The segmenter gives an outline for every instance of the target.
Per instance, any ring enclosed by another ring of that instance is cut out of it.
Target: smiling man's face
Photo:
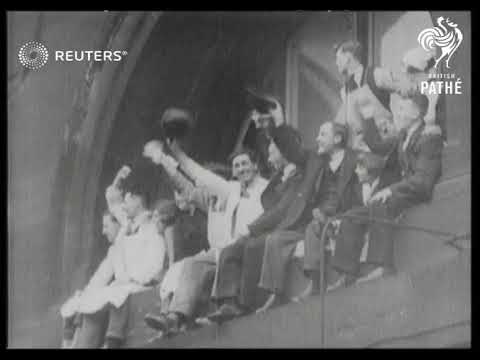
[[[257,166],[250,158],[248,154],[240,154],[233,159],[232,164],[232,173],[233,177],[239,180],[242,185],[249,184],[253,179],[256,174],[257,170]]]

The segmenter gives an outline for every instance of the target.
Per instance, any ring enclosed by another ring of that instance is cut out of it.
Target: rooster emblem
[[[450,69],[449,62],[450,58],[459,46],[463,39],[463,35],[457,24],[453,23],[449,18],[445,19],[442,17],[438,17],[437,20],[438,27],[428,28],[422,31],[418,36],[417,40],[424,49],[424,50],[429,51],[433,49],[437,46],[441,48],[441,55],[435,62],[435,68],[438,64],[444,57],[448,56],[446,60],[446,67]],[[444,24],[444,23],[448,26],[448,30]]]

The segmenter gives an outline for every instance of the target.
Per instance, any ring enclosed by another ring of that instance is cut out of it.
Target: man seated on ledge
[[[95,348],[101,346],[105,337],[105,348],[117,348],[124,344],[128,327],[129,304],[130,298],[133,294],[146,290],[157,283],[164,267],[166,253],[163,233],[164,227],[159,221],[158,213],[152,211],[157,188],[153,181],[155,174],[153,166],[145,162],[140,162],[131,170],[124,166],[117,175],[113,184],[108,189],[106,195],[110,213],[115,214],[121,226],[113,240],[106,256],[84,289],[76,293],[61,309],[62,317],[68,318],[76,314],[82,314],[82,325],[73,345],[76,348]]]
[[[289,208],[285,217],[276,229],[267,236],[259,286],[272,294],[258,312],[264,311],[281,302],[284,297],[285,282],[288,264],[292,258],[298,242],[305,239],[305,232],[307,227],[312,220],[312,215],[319,228],[323,226],[327,216],[331,216],[337,213],[338,209],[349,209],[355,198],[354,186],[358,183],[354,172],[356,161],[355,153],[347,147],[348,131],[346,125],[328,121],[321,125],[317,139],[318,147],[317,152],[308,152],[312,160],[306,165],[305,176],[297,196]]]
[[[349,214],[367,217],[362,220],[342,220],[340,231],[340,235],[332,265],[339,273],[338,279],[330,289],[345,285],[347,274],[357,274],[359,265],[358,248],[362,242],[366,232],[369,231],[369,242],[366,266],[363,270],[364,276],[360,278],[359,282],[371,280],[380,277],[394,269],[393,256],[393,241],[392,226],[368,220],[369,217],[388,220],[394,220],[405,210],[421,203],[430,201],[434,187],[441,175],[441,169],[443,142],[440,127],[431,128],[426,132],[423,117],[427,113],[428,101],[425,95],[417,94],[409,98],[402,98],[395,116],[400,132],[398,136],[387,141],[381,140],[376,127],[372,119],[367,119],[364,124],[364,138],[371,150],[376,153],[387,156],[386,161],[396,161],[402,172],[402,179],[375,193],[365,206],[352,210]]]
[[[254,156],[250,151],[243,149],[231,156],[233,177],[238,180],[228,181],[201,166],[183,152],[175,141],[169,147],[176,159],[164,153],[162,144],[156,140],[146,144],[144,155],[152,159],[154,163],[161,164],[180,189],[189,192],[192,199],[196,198],[208,208],[208,239],[211,247],[208,251],[204,251],[185,259],[177,280],[178,285],[168,308],[163,310],[160,314],[148,314],[145,319],[149,326],[167,333],[176,333],[181,326],[194,319],[198,306],[204,297],[205,292],[210,292],[220,250],[235,240],[243,229],[264,212],[260,198],[268,182],[258,175],[257,167]],[[180,169],[195,182],[195,186],[188,182],[178,169]]]
[[[392,177],[385,168],[385,163],[384,158],[376,154],[369,152],[363,152],[357,155],[357,163],[355,171],[359,180],[358,192],[358,196],[361,200],[361,202],[346,212],[347,215],[354,214],[368,217],[368,210],[367,206],[371,198],[380,190],[391,184]],[[359,261],[363,247],[364,247],[366,238],[364,237],[354,239],[361,241],[358,243],[347,243],[345,238],[338,239],[335,248],[335,259],[353,258]],[[345,286],[354,282],[358,276],[358,271],[360,267],[354,271],[349,271],[345,280]],[[338,274],[334,269],[329,272],[334,274],[334,283],[327,288],[327,291],[333,290],[337,286]],[[343,220],[340,214],[340,223]]]
[[[210,320],[218,322],[225,321],[253,310],[258,293],[257,285],[259,280],[265,240],[267,234],[275,229],[281,222],[298,194],[304,174],[303,152],[300,134],[290,126],[282,125],[270,129],[271,139],[268,149],[269,153],[268,161],[276,171],[262,195],[262,201],[265,211],[261,216],[247,227],[247,232],[232,244],[224,248],[220,253],[212,297],[220,308],[208,316]]]

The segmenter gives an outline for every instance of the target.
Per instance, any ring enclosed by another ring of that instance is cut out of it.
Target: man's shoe
[[[291,301],[293,302],[300,303],[306,301],[309,297],[320,294],[320,288],[319,290],[318,286],[314,286],[314,281],[310,279],[309,284],[305,290],[298,296],[292,298]]]
[[[181,331],[185,331],[186,329],[186,325],[187,321],[177,313],[173,312],[169,312],[166,316],[167,325],[165,331],[166,335],[169,337],[175,336],[177,334]]]
[[[329,292],[333,291],[341,287],[344,287],[346,284],[347,277],[344,273],[343,275],[340,275],[334,283],[328,286],[327,287],[326,291]]]
[[[223,322],[228,321],[243,314],[243,311],[236,306],[235,305],[227,304],[223,304],[218,310],[211,314],[207,316],[208,319],[213,322],[219,323]]]
[[[104,348],[108,349],[112,349],[121,348],[123,344],[123,339],[115,337],[106,337]]]
[[[200,317],[196,319],[195,318],[194,324],[195,322],[195,326],[199,326],[200,327],[212,325],[214,323],[207,317]]]
[[[277,306],[282,304],[284,301],[284,297],[280,294],[272,293],[264,304],[263,306],[256,310],[255,314],[263,314],[267,312],[270,309]]]
[[[365,275],[359,278],[356,282],[358,284],[365,282],[374,280],[382,277],[386,274],[385,269],[384,267],[378,267],[369,272]]]
[[[61,347],[63,349],[69,349],[73,348],[73,339],[63,339]]]
[[[149,313],[145,315],[144,320],[145,322],[149,327],[154,329],[158,331],[167,332],[167,331],[169,327],[168,320],[165,314],[163,313],[157,314]]]

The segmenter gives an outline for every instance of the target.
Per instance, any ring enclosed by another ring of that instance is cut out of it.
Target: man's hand
[[[248,228],[248,227],[244,229],[242,229],[240,230],[237,235],[237,239],[242,237],[246,237],[250,236],[250,232]]]
[[[143,156],[151,159],[153,163],[157,164],[158,166],[161,162],[161,160],[164,155],[163,148],[163,143],[157,140],[155,140],[148,142],[144,147]]]
[[[125,179],[131,173],[131,169],[129,166],[125,165],[117,172],[115,179],[116,182],[121,179]]]
[[[392,192],[391,192],[390,188],[385,188],[378,192],[373,196],[369,199],[368,204],[371,204],[375,202],[380,201],[384,204],[386,200],[392,196]]]
[[[428,124],[428,122],[425,126],[423,131],[422,134],[427,135],[441,135],[442,133],[442,132],[441,128],[437,125],[433,124]],[[434,119],[433,120],[434,122]]]
[[[107,197],[116,198],[114,197],[122,196],[122,193],[119,187],[119,185],[120,181],[128,177],[128,176],[131,172],[131,168],[129,166],[125,165],[117,172],[113,181],[112,185],[107,188]]]
[[[319,210],[321,209],[316,208],[312,210],[313,219],[316,221],[320,223],[325,223],[326,221],[326,217],[322,211]]]
[[[265,129],[269,127],[272,120],[272,116],[270,114],[264,115],[266,114],[260,114],[257,110],[253,110],[250,115],[251,120],[254,122],[257,129]]]
[[[278,127],[284,124],[285,122],[284,116],[281,108],[278,103],[276,103],[276,107],[271,112],[275,126]]]

